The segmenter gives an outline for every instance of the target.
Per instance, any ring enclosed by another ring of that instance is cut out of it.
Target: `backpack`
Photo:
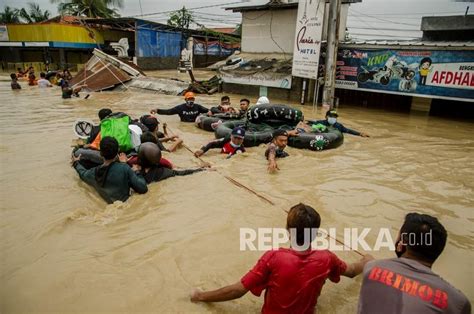
[[[101,138],[104,138],[108,136],[112,137],[116,139],[119,145],[119,150],[123,152],[130,151],[133,147],[131,139],[130,132],[128,127],[131,120],[129,116],[121,112],[117,112],[119,113],[114,113],[108,116],[103,121],[102,119],[100,126],[101,132]]]

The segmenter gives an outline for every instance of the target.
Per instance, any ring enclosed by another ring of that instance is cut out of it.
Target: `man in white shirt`
[[[41,88],[52,87],[52,84],[45,78],[46,76],[44,72],[41,72],[40,74],[40,78],[37,82],[38,87]]]

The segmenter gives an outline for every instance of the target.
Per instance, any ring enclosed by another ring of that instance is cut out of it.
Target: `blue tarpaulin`
[[[169,30],[152,28],[152,25],[145,23],[137,23],[137,35],[138,57],[180,57],[181,48],[184,47],[183,37],[181,32],[174,32]]]

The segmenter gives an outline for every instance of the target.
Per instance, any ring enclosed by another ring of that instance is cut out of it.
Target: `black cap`
[[[338,115],[337,111],[333,109],[334,110],[330,110],[326,112],[326,117],[336,117],[337,119]]]

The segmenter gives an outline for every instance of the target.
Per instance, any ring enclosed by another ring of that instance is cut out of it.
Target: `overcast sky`
[[[399,39],[421,37],[420,26],[422,16],[464,14],[467,6],[471,6],[470,13],[474,13],[474,0],[466,1],[440,0],[365,0],[361,2],[350,6],[348,22],[349,32],[353,37],[364,38],[389,39]],[[224,7],[265,3],[269,0],[253,0],[249,1],[235,0],[146,0],[124,0],[124,7],[120,11],[122,16],[139,16],[142,12],[146,15],[143,19],[166,23],[168,15],[161,12],[179,9],[183,6],[190,8],[196,8],[204,6],[213,6],[209,8],[202,8],[193,10],[196,20],[200,23],[210,27],[232,27],[241,22],[241,14],[224,10]],[[38,3],[42,8],[50,11],[53,15],[57,15],[57,4],[51,4],[49,0],[0,0],[0,7],[7,5],[18,8],[25,7],[27,3],[32,1]]]

